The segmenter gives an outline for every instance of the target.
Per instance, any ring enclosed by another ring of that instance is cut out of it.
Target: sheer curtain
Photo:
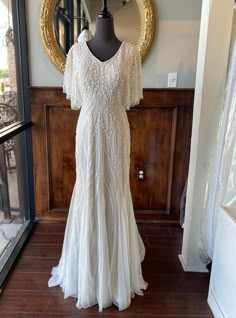
[[[201,240],[199,243],[199,255],[204,263],[209,263],[212,259],[213,254],[216,228],[217,225],[218,213],[220,206],[236,205],[236,42],[234,41],[232,46],[233,46],[230,65],[229,69],[225,94],[225,98],[224,107],[218,132],[218,145],[215,160],[212,161],[211,171],[208,177],[208,181],[206,187],[201,229]]]

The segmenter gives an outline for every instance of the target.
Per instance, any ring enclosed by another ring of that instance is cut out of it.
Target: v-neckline
[[[84,43],[89,53],[92,57],[94,59],[98,62],[102,64],[103,64],[107,63],[111,61],[117,56],[118,56],[123,46],[124,42],[125,41],[122,41],[120,46],[116,53],[110,58],[104,61],[102,61],[95,56],[91,51],[88,46],[86,40]]]

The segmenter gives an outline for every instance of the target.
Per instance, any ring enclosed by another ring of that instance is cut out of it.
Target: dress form
[[[100,60],[104,61],[108,60],[116,54],[122,42],[116,37],[114,29],[114,23],[112,15],[108,12],[106,6],[104,6],[103,10],[98,16],[96,20],[96,30],[93,38],[87,42],[87,45],[93,55]]]

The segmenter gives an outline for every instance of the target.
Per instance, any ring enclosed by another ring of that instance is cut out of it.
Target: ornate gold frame
[[[58,0],[42,0],[40,9],[39,26],[39,30],[41,39],[46,53],[54,65],[62,72],[64,71],[65,59],[66,59],[64,55],[61,51],[56,41],[54,34],[53,21],[56,4]],[[144,61],[151,47],[153,41],[155,30],[155,16],[153,2],[152,0],[137,0],[137,4],[139,9],[141,21],[141,30],[139,40],[137,45],[140,51],[142,61]]]

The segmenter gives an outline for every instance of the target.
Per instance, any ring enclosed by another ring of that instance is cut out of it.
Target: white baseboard
[[[181,253],[180,255],[179,253],[178,258],[179,256],[179,260],[182,266],[184,271],[186,271],[186,265],[184,260]]]
[[[190,266],[186,264],[184,258],[183,259],[182,254],[178,254],[179,260],[182,266],[184,271],[187,272],[195,272],[208,273],[208,271],[205,265],[206,264],[201,263],[200,265],[198,264],[199,265]]]
[[[215,318],[228,318],[230,317],[226,317],[223,313],[216,299],[211,291],[209,290],[208,298],[207,300],[210,307]]]

